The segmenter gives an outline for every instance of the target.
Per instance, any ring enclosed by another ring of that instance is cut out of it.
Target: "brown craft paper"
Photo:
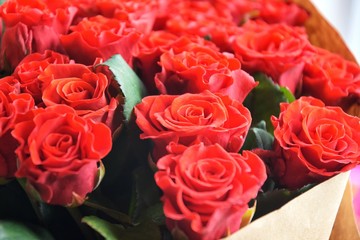
[[[357,226],[355,222],[352,199],[353,199],[351,185],[348,181],[345,191],[339,210],[331,233],[330,240],[359,240],[360,238]]]
[[[243,239],[260,240],[274,239],[279,240],[328,240],[330,236],[334,223],[343,195],[346,186],[348,181],[349,171],[338,175],[318,185],[289,202],[280,208],[256,220],[225,239],[228,240]]]

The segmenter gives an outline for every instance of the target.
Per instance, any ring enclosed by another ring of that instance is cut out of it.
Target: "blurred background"
[[[316,5],[318,9],[323,15],[339,32],[356,58],[359,64],[360,60],[360,0],[311,0]]]

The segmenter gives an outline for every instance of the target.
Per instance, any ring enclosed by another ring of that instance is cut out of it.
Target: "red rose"
[[[226,0],[210,0],[217,9],[221,10],[225,9],[231,12],[233,19],[234,23],[242,23],[250,19],[260,19],[269,23],[285,23],[289,25],[303,25],[310,15],[296,4],[289,2],[291,1],[267,0],[236,0],[230,2]]]
[[[27,93],[31,94],[35,100],[36,104],[40,104],[42,101],[42,90],[43,84],[38,78],[39,76],[49,64],[60,64],[71,63],[68,57],[59,53],[47,49],[44,53],[35,53],[27,55],[19,64],[15,69],[12,75],[20,81],[21,85],[21,91]]]
[[[38,109],[30,114],[26,120],[16,125],[12,133],[14,137],[20,144],[16,151],[19,161],[19,166],[15,176],[18,178],[26,178],[28,186],[33,187],[39,194],[46,203],[68,206],[72,205],[81,204],[85,199],[86,195],[94,189],[98,181],[98,165],[102,159],[109,153],[112,143],[111,133],[108,127],[101,123],[96,123],[90,120],[78,116],[72,108],[64,105],[56,105],[43,109]]]
[[[145,97],[134,109],[137,118],[136,123],[143,132],[140,136],[143,139],[152,139],[155,144],[155,159],[165,154],[165,147],[171,141],[188,146],[198,138],[205,142],[215,143],[219,144],[229,151],[234,152],[238,152],[243,144],[245,138],[251,123],[251,116],[249,110],[242,105],[241,103],[226,96],[214,94],[206,90],[205,92],[197,94],[184,94],[179,96],[169,95],[158,95]]]
[[[338,173],[347,171],[354,167],[360,163],[360,119],[346,114],[340,107],[326,107],[323,102],[312,97],[302,97],[290,104],[286,103],[280,104],[281,112],[278,118],[273,117],[272,120],[274,126],[275,148],[281,156],[272,162],[271,166],[277,179],[279,180],[280,184],[290,188],[298,188],[310,183],[317,183],[331,177]]]
[[[60,104],[65,104],[75,109],[78,115],[94,120],[96,122],[103,122],[111,129],[114,134],[122,125],[122,106],[123,98],[118,89],[115,96],[114,93],[112,83],[113,79],[107,77],[107,75],[101,72],[92,72],[87,66],[79,64],[50,64],[39,77],[44,82],[46,87],[43,90],[43,94],[42,98],[45,106],[52,106]]]
[[[99,11],[99,14],[109,18],[115,18],[123,21],[127,21],[138,31],[142,33],[150,33],[153,28],[156,16],[157,10],[161,4],[159,0],[139,0],[141,1],[124,0],[120,1],[116,0],[97,0],[96,5]]]
[[[316,53],[310,57],[306,59],[306,62],[304,70],[303,87],[303,94],[308,94],[322,100],[328,105],[340,105],[343,100],[353,95],[357,98],[360,98],[360,69],[357,64],[346,60],[340,56],[323,49],[316,48]]]
[[[210,39],[213,42],[219,47],[221,51],[232,51],[231,44],[233,37],[239,33],[239,29],[232,19],[231,14],[223,10],[217,11],[210,3],[203,1],[186,1],[174,5],[172,10],[175,14],[169,14],[169,18],[166,23],[166,30],[177,35],[196,35],[201,37]]]
[[[171,43],[172,43],[179,38],[175,35],[166,31],[152,31],[146,35],[141,38],[133,53],[134,57],[134,66],[140,78],[144,83],[147,89],[149,94],[153,94],[157,93],[154,81],[154,77],[156,73],[161,71],[161,68],[158,64],[158,62],[162,53],[169,49]]]
[[[193,93],[198,93],[207,90],[217,93],[222,93],[242,102],[250,91],[256,86],[254,79],[247,73],[241,69],[241,65],[239,61],[231,55],[224,54],[212,49],[202,46],[191,46],[191,48],[186,48],[180,53],[175,53],[171,50],[162,54],[159,63],[162,67],[162,72],[155,75],[155,83],[160,93],[165,94],[180,94],[188,92]]]
[[[43,53],[45,50],[64,51],[59,40],[59,35],[67,33],[67,32],[77,10],[73,7],[70,7],[53,11],[50,10],[45,3],[39,0],[10,0],[3,3],[0,8],[0,16],[2,17],[5,27],[2,39],[0,52],[1,58],[0,67],[9,70],[14,69],[17,65],[27,54],[37,52]]]
[[[304,9],[303,9],[297,4],[290,1],[282,1],[274,0],[270,1],[266,0],[261,0],[259,5],[261,5],[259,18],[271,24],[276,23],[284,23],[290,25],[296,25],[300,26],[304,25],[306,21],[309,17],[309,13]]]
[[[6,95],[11,94],[9,93],[13,93],[17,94],[20,93],[20,82],[13,76],[7,76],[0,79],[0,91],[1,91]]]
[[[93,64],[96,58],[102,58],[105,60],[116,54],[120,54],[129,64],[131,59],[132,50],[139,39],[140,35],[134,28],[128,26],[127,23],[113,18],[107,18],[99,15],[91,18],[85,18],[75,26],[70,27],[72,32],[67,35],[62,35],[60,38],[61,42],[69,56],[77,62],[88,65]]]
[[[25,114],[30,110],[34,108],[34,101],[30,94],[20,94],[19,91],[20,90],[19,85],[15,78],[10,76],[0,79],[0,179],[3,178],[7,179],[13,177],[16,170],[16,156],[14,152],[17,146],[16,140],[12,137],[10,133],[13,129],[17,121]]]
[[[156,73],[161,72],[161,67],[158,63],[160,60],[160,56],[171,49],[174,54],[183,52],[186,48],[189,52],[190,49],[196,46],[201,46],[213,49],[219,51],[215,44],[200,37],[196,36],[185,36],[179,37],[169,32],[165,31],[152,31],[152,32],[142,37],[137,46],[134,52],[134,66],[145,85],[150,95],[158,94],[155,84],[154,79]]]
[[[94,16],[98,14],[98,10],[96,7],[96,1],[92,0],[63,0],[59,1],[49,0],[41,0],[44,1],[49,9],[54,12],[58,9],[65,9],[69,7],[73,7],[77,8],[77,11],[73,21],[72,24],[77,23],[83,18],[86,17],[90,17]]]
[[[207,146],[203,144],[189,146],[183,153],[177,154],[169,154],[160,159],[157,163],[158,171],[155,175],[155,180],[157,184],[162,190],[164,194],[162,198],[167,225],[170,231],[174,232],[180,230],[190,239],[218,239],[226,236],[238,230],[240,226],[241,220],[243,215],[248,208],[248,202],[255,197],[266,179],[266,172],[264,164],[260,158],[252,152],[244,151],[242,155],[235,153],[227,153],[219,144]]]
[[[309,42],[304,28],[296,27],[291,27],[285,24],[268,24],[258,21],[248,21],[242,28],[243,32],[237,36],[234,42],[233,47],[236,56],[243,65],[243,69],[250,73],[263,72],[272,78],[274,82],[278,83],[283,86],[286,86],[294,93],[297,86],[302,77],[304,56],[311,55],[312,46]]]

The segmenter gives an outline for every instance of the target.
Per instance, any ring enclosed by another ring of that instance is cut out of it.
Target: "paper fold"
[[[279,209],[268,214],[258,219],[225,239],[228,240],[242,239],[261,240],[273,239],[280,240],[286,240],[290,239],[295,240],[328,240],[344,193],[349,176],[349,171],[338,175],[314,187],[286,204]]]

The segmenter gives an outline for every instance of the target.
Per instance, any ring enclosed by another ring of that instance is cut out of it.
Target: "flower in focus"
[[[289,104],[285,103],[280,104],[281,112],[278,118],[273,117],[275,144],[274,148],[280,156],[272,162],[270,167],[281,185],[294,189],[312,183],[317,183],[327,179],[341,172],[347,171],[353,168],[360,163],[360,118],[348,115],[340,107],[335,107],[325,106],[323,102],[312,97],[302,97],[297,100]]]
[[[230,152],[238,152],[243,144],[251,123],[251,116],[249,110],[242,105],[241,103],[226,96],[214,94],[206,90],[205,92],[197,94],[184,94],[179,96],[173,95],[161,95],[145,97],[135,108],[136,122],[139,127],[143,132],[140,136],[143,139],[150,139],[154,141],[155,160],[156,158],[165,154],[165,148],[171,141],[188,146],[192,144],[197,138],[204,142],[217,143]]]
[[[47,49],[44,53],[33,53],[26,56],[17,66],[14,71],[12,75],[19,80],[20,84],[21,91],[27,93],[31,94],[34,99],[36,104],[39,105],[42,101],[42,93],[43,83],[39,80],[39,76],[45,69],[48,65],[53,64],[63,64],[72,63],[67,56]]]
[[[109,78],[105,73],[91,71],[91,68],[81,64],[49,64],[39,77],[44,84],[42,99],[45,106],[54,106],[60,104],[65,104],[75,109],[77,114],[85,118],[91,119],[96,122],[103,122],[115,133],[121,127],[123,118],[122,115],[122,109],[123,97],[119,91],[121,90],[113,91],[113,78]]]
[[[15,150],[19,160],[18,169],[15,174],[17,178],[26,178],[28,186],[34,188],[44,202],[66,206],[70,206],[81,204],[85,199],[87,194],[93,191],[99,180],[98,175],[100,161],[108,154],[111,148],[112,144],[111,132],[107,126],[101,123],[96,123],[88,119],[85,119],[77,115],[73,109],[65,105],[56,105],[41,109],[37,109],[29,113],[25,119],[16,125],[12,133],[13,137],[19,142],[19,147]]]
[[[253,153],[245,150],[241,155],[237,153],[228,153],[218,144],[208,146],[201,143],[199,144],[190,146],[181,153],[177,154],[171,153],[171,146],[169,150],[170,153],[161,158],[157,163],[158,170],[155,175],[155,180],[157,184],[163,192],[164,212],[168,228],[173,233],[180,230],[190,239],[218,239],[234,232],[239,229],[242,217],[245,212],[248,208],[248,202],[255,197],[266,179],[265,165],[259,157]]]

